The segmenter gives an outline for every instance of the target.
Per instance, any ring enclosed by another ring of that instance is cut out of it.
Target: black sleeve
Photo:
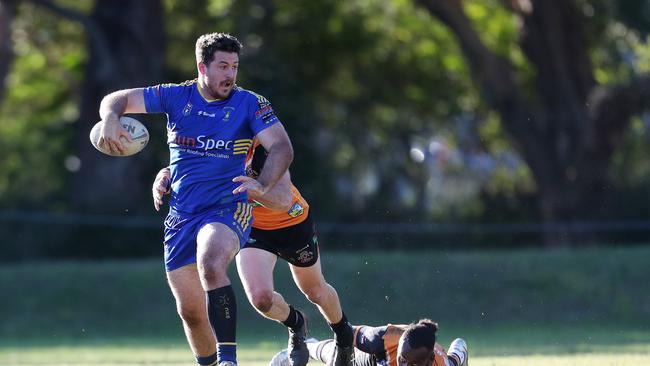
[[[258,145],[253,153],[253,157],[251,163],[247,172],[248,175],[254,178],[258,177],[263,167],[266,160],[268,154],[262,145]]]
[[[383,337],[386,331],[387,326],[377,327],[362,326],[358,331],[355,338],[356,348],[366,353],[372,354],[378,359],[385,359],[386,355],[386,351],[384,345]]]

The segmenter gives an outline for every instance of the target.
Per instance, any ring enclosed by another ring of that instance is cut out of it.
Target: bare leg
[[[290,265],[294,280],[300,289],[310,301],[316,305],[323,316],[326,319],[335,335],[335,341],[336,345],[334,355],[334,360],[327,365],[342,366],[353,366],[354,362],[353,332],[352,327],[347,320],[342,311],[338,295],[335,289],[325,281],[322,273],[320,259],[312,266],[306,268]]]
[[[168,283],[175,298],[178,313],[181,318],[187,339],[194,355],[201,357],[205,357],[213,355],[216,351],[216,341],[207,317],[206,308],[205,293],[202,288],[196,265],[192,264],[187,266],[182,267],[167,273]]]
[[[289,365],[294,366],[305,366],[308,361],[308,352],[304,342],[306,331],[305,321],[300,312],[291,308],[280,294],[273,290],[273,269],[277,259],[276,255],[257,248],[243,248],[237,257],[237,267],[248,298],[252,305],[259,313],[268,318],[282,323],[289,328],[289,341],[288,345]]]
[[[341,320],[343,315],[338,295],[335,289],[326,282],[322,273],[320,257],[312,267],[300,267],[289,265],[295,282],[301,291],[310,301],[316,305],[321,313],[328,323],[332,324],[337,323]]]
[[[197,237],[197,265],[201,284],[205,292],[208,318],[217,339],[217,349],[219,362],[228,361],[236,364],[236,327],[237,315],[236,298],[226,271],[230,263],[239,249],[239,239],[233,230],[221,223],[213,222],[205,225],[199,230]]]
[[[289,315],[289,306],[281,295],[274,291],[273,278],[273,270],[277,260],[277,256],[264,250],[256,248],[243,248],[236,257],[238,273],[241,279],[248,299],[251,304],[260,314],[269,319],[281,322],[285,321]]]
[[[233,230],[223,224],[214,222],[204,225],[199,231],[197,238],[197,261],[201,284],[204,290],[207,291],[226,286],[231,284],[227,274],[227,270],[230,263],[233,259],[239,248],[239,239]]]

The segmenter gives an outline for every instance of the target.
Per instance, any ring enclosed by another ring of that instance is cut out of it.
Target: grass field
[[[650,246],[627,248],[594,248],[582,250],[524,250],[456,252],[386,252],[326,253],[323,258],[326,277],[338,290],[349,318],[356,323],[373,324],[407,322],[426,316],[440,322],[439,342],[445,345],[458,335],[467,338],[471,352],[470,365],[650,365]],[[134,261],[33,263],[3,264],[0,268],[0,365],[193,365],[192,357],[185,342],[159,259]],[[273,354],[285,345],[285,331],[281,326],[261,318],[250,309],[234,272],[232,278],[238,292],[239,318],[240,365],[265,366]],[[276,274],[276,287],[291,303],[306,310],[312,321],[314,335],[325,338],[329,333],[314,309],[296,290],[285,267],[279,264]]]
[[[506,366],[519,366],[523,365],[540,366],[564,366],[575,365],[593,366],[597,365],[628,366],[650,365],[650,335],[632,332],[626,336],[617,336],[611,337],[602,329],[600,334],[590,330],[558,330],[546,329],[530,336],[530,331],[523,330],[516,332],[505,330],[495,330],[496,338],[480,339],[491,335],[475,333],[467,337],[470,344],[471,360],[470,365],[475,366],[501,365]],[[29,344],[0,348],[0,365],[152,365],[156,364],[173,365],[194,365],[183,339],[172,342],[158,342],[139,339],[107,339],[102,341],[72,345],[47,345]],[[244,341],[239,350],[239,365],[266,366],[272,355],[284,346],[278,342],[266,342]],[[588,334],[607,340],[605,345],[589,341]],[[558,343],[545,341],[541,345],[535,341],[540,337],[547,339],[560,339]]]

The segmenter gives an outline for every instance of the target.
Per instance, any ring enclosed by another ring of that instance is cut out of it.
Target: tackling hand
[[[152,192],[154,207],[158,212],[163,203],[163,196],[170,193],[170,169],[164,168],[159,171],[154,181],[152,188]]]

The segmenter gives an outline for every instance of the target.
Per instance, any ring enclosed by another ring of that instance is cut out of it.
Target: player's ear
[[[207,66],[202,62],[198,62],[197,64],[197,68],[199,72],[201,75],[205,75],[207,70]]]

